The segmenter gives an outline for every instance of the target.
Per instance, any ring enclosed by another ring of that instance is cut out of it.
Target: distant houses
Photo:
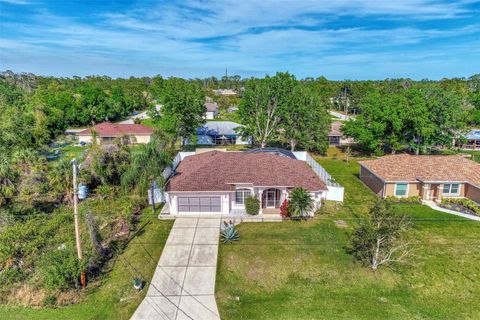
[[[339,121],[333,121],[331,124],[331,128],[328,134],[329,145],[332,146],[339,146],[348,145],[353,143],[353,139],[344,136],[340,129],[343,124],[343,122]]]
[[[117,138],[125,137],[129,143],[135,143],[144,144],[149,142],[153,133],[153,129],[144,125],[136,124],[117,124],[108,122],[104,122],[82,131],[76,133],[79,143],[92,143],[95,135],[97,143],[110,143]]]
[[[480,129],[473,129],[465,135],[463,137],[465,142],[457,145],[459,148],[465,150],[480,150]]]
[[[204,105],[206,109],[205,118],[205,119],[210,120],[211,120],[217,117],[219,112],[218,104],[215,102],[206,102]]]
[[[231,89],[218,89],[213,92],[217,95],[229,97],[237,96],[237,92]]]

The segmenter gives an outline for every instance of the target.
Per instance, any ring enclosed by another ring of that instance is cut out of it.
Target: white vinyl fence
[[[311,157],[309,153],[305,151],[299,151],[297,152],[293,152],[297,159],[307,162],[312,169],[320,178],[327,185],[328,191],[326,195],[326,199],[330,200],[343,202],[344,194],[344,187],[339,184],[313,157]]]
[[[162,175],[165,181],[166,181],[173,175],[175,170],[183,159],[186,157],[190,155],[194,155],[196,153],[194,152],[179,152],[175,157],[172,162],[172,164],[166,167],[163,172]],[[166,196],[165,191],[160,188],[156,188],[155,190],[154,188],[154,199],[155,203],[162,203],[166,202]],[[151,204],[152,198],[151,193],[151,189],[149,189],[148,194],[149,203]]]

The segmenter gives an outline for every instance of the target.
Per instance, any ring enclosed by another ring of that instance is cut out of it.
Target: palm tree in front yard
[[[165,142],[161,137],[156,134],[154,134],[150,143],[138,145],[137,149],[133,154],[130,168],[123,174],[121,184],[127,190],[128,190],[134,187],[139,195],[145,195],[151,185],[155,180],[161,187],[165,182],[162,174],[165,167],[171,162],[171,156],[168,150],[165,149]]]
[[[308,191],[303,188],[295,188],[290,192],[289,199],[289,208],[292,215],[298,217],[302,218],[306,218],[311,210],[313,210],[314,204],[313,200]]]

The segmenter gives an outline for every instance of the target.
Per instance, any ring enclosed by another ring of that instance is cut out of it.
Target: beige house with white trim
[[[389,196],[406,197],[419,196],[422,200],[440,202],[443,197],[456,198],[468,198],[480,204],[480,164],[461,156],[444,156],[422,155],[417,156],[404,154],[386,156],[373,160],[360,161],[360,179],[380,197],[385,198]]]
[[[105,122],[97,125],[91,128],[86,129],[80,132],[76,133],[79,143],[92,143],[94,138],[92,137],[96,136],[97,143],[110,143],[114,140],[121,137],[127,137],[130,143],[137,144],[145,144],[149,142],[153,133],[153,129],[144,125],[136,124],[120,124]]]

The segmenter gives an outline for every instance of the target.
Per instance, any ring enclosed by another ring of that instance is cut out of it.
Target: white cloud
[[[116,65],[120,71],[135,67],[134,74],[140,70],[156,73],[167,70],[182,75],[199,75],[206,76],[223,70],[227,67],[235,72],[259,75],[280,70],[299,70],[299,75],[318,75],[324,70],[348,70],[364,70],[366,64],[379,65],[375,59],[386,62],[383,66],[394,65],[392,54],[396,52],[401,56],[402,46],[425,44],[432,40],[448,39],[468,35],[474,35],[480,31],[480,23],[446,30],[435,28],[421,28],[412,24],[395,23],[389,28],[374,28],[367,23],[363,26],[348,27],[348,21],[342,21],[346,27],[333,27],[332,21],[340,21],[349,15],[368,21],[380,17],[384,19],[399,19],[403,17],[407,20],[450,19],[471,14],[464,5],[468,0],[451,3],[441,3],[429,0],[377,1],[371,0],[307,1],[238,1],[228,0],[219,2],[187,1],[180,6],[162,4],[151,7],[139,7],[127,12],[114,11],[93,16],[88,23],[78,19],[55,15],[42,11],[30,17],[31,21],[2,23],[4,30],[14,30],[18,36],[0,41],[0,48],[4,48],[1,61],[19,64],[20,57],[27,57],[26,61],[35,59],[47,62],[50,55],[52,63],[59,60],[67,66],[70,62],[74,66],[80,63],[85,66],[77,69],[83,72],[93,70],[90,66],[100,67],[95,73],[110,72]],[[445,56],[443,47],[431,47],[428,52],[433,56]],[[418,60],[413,54],[407,54],[404,59]]]

